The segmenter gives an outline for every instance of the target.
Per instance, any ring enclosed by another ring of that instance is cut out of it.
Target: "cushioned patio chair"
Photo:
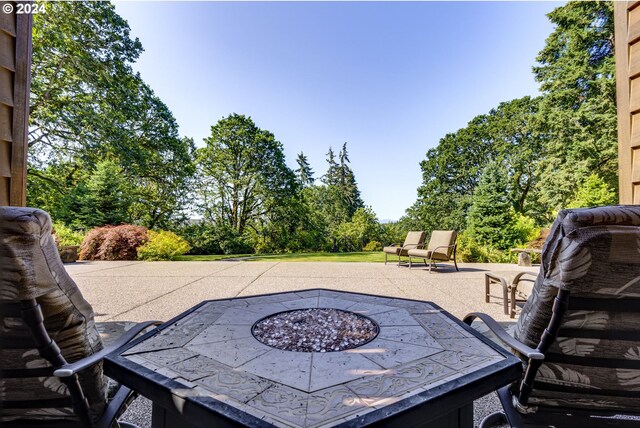
[[[425,236],[426,235],[424,231],[409,231],[407,235],[403,244],[395,243],[390,245],[383,248],[385,255],[385,265],[387,262],[387,258],[390,254],[398,257],[398,267],[401,263],[401,257],[407,257],[409,249],[415,248],[419,246],[424,244]]]
[[[614,206],[560,211],[543,249],[541,267],[530,296],[525,304],[512,336],[505,333],[497,323],[485,314],[471,313],[464,320],[469,324],[479,317],[503,344],[511,348],[523,361],[524,374],[522,379],[497,391],[505,413],[492,415],[484,420],[482,426],[490,426],[506,415],[508,422],[517,427],[540,426],[577,427],[640,426],[640,419],[611,418],[612,414],[640,417],[640,206]]]
[[[412,268],[412,258],[422,259],[431,272],[432,267],[436,268],[437,266],[434,261],[444,262],[453,260],[456,271],[459,271],[456,260],[456,243],[457,235],[456,231],[444,231],[434,230],[427,245],[420,245],[413,249],[410,249],[407,253],[409,260],[409,268]]]
[[[115,389],[107,401],[107,379],[103,376],[101,358],[121,346],[153,323],[138,324],[113,343],[110,348],[104,348],[95,324],[93,311],[65,270],[51,235],[51,220],[46,212],[30,208],[0,207],[0,427],[109,427],[135,395],[126,387]],[[134,426],[120,422],[120,426]]]

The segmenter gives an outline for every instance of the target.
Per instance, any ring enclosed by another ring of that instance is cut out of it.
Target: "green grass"
[[[183,256],[177,258],[177,260],[186,261],[212,261],[243,257],[251,257],[248,261],[271,261],[302,262],[384,262],[384,253],[380,251],[375,252],[330,253],[326,252],[306,253],[279,254],[259,255],[205,255]]]
[[[233,258],[253,256],[250,254],[244,254],[228,255],[189,255],[179,256],[174,259],[180,261],[215,261],[228,259]]]

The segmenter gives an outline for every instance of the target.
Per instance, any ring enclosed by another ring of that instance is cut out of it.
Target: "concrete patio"
[[[487,264],[461,263],[459,273],[448,263],[430,273],[423,267],[415,267],[410,270],[404,266],[399,267],[394,264],[366,263],[260,262],[238,261],[196,262],[123,262],[81,262],[65,265],[68,271],[94,308],[96,319],[104,328],[121,326],[123,322],[142,321],[152,319],[166,321],[205,300],[316,288],[323,288],[429,301],[434,303],[460,319],[469,312],[478,311],[488,313],[501,322],[510,323],[514,321],[504,314],[501,300],[496,298],[489,303],[484,302],[484,273],[489,271],[499,273],[509,278],[524,270],[537,272],[537,267],[525,268],[512,264]],[[146,399],[137,399],[124,418],[144,427],[150,427],[150,405]],[[494,396],[490,395],[475,402],[474,418],[476,422],[499,406]],[[497,287],[491,293],[497,296],[500,292]]]

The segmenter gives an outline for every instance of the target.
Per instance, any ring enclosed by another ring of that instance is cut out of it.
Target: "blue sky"
[[[250,116],[259,127],[271,131],[283,145],[288,165],[295,170],[297,152],[305,152],[318,178],[326,172],[326,154],[330,145],[337,151],[347,141],[351,163],[365,203],[372,206],[379,219],[398,220],[415,201],[421,180],[420,162],[446,133],[457,131],[475,116],[486,113],[501,102],[539,93],[530,67],[553,29],[545,14],[564,3],[550,2],[237,2],[116,2],[116,11],[128,21],[134,37],[140,38],[145,50],[134,67],[175,114],[182,135],[192,137],[200,147],[216,121],[233,112]]]

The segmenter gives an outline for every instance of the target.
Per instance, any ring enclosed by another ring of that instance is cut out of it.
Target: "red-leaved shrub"
[[[145,227],[132,225],[122,225],[118,226],[106,226],[95,228],[88,232],[83,241],[80,251],[79,258],[83,260],[135,260],[137,257],[137,248],[145,243],[148,239],[147,230]]]

